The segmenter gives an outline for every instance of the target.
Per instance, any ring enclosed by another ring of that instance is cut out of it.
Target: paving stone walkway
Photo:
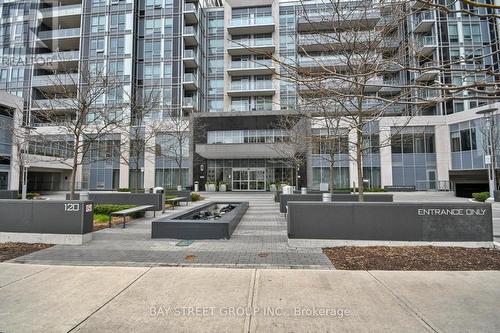
[[[279,212],[279,205],[273,201],[273,193],[215,193],[204,195],[208,198],[200,203],[193,203],[187,208],[212,200],[249,201],[250,206],[247,212],[229,240],[211,240],[195,241],[187,247],[175,246],[180,240],[172,239],[151,239],[151,219],[144,219],[127,224],[126,230],[119,227],[94,232],[92,241],[83,245],[59,245],[15,259],[11,262],[38,264],[128,266],[199,266],[253,268],[304,268],[333,269],[332,265],[320,248],[295,248],[287,245],[286,219]],[[187,209],[183,206],[175,209],[175,213]],[[165,216],[173,212],[167,211]]]

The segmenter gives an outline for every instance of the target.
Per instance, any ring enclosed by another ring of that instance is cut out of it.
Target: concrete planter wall
[[[113,193],[89,193],[89,200],[93,201],[96,204],[106,204],[129,205],[151,205],[156,206],[150,210],[160,211],[164,211],[165,202],[164,193],[129,193],[115,192]]]
[[[1,190],[0,193],[0,199],[18,199],[19,194],[17,190]]]
[[[0,242],[20,242],[37,243],[60,244],[80,244],[92,239],[93,221],[93,204],[91,201],[27,200],[0,200]]]
[[[247,210],[249,205],[248,202],[210,202],[182,212],[158,219],[152,222],[151,237],[156,238],[195,239],[229,239],[236,227]],[[222,216],[219,220],[214,221],[183,219],[187,218],[216,204],[237,204],[238,206],[230,212]]]
[[[500,191],[496,190],[495,192],[494,190],[494,198],[495,202],[500,202]]]
[[[226,192],[227,190],[227,185],[225,184],[220,184],[219,187],[219,191],[222,192]]]
[[[206,184],[206,191],[209,192],[214,192],[216,191],[216,187],[215,184]]]
[[[321,202],[322,200],[323,194],[317,193],[308,194],[302,195],[303,194],[283,195],[283,193],[280,197],[280,213],[286,213],[286,207],[290,201],[304,201]],[[393,194],[364,194],[364,202],[393,202]],[[354,202],[358,201],[358,195],[354,194],[345,193],[343,194],[332,194],[332,202]]]
[[[398,203],[337,202],[327,203],[304,202],[289,202],[287,220],[288,228],[288,238],[293,239],[316,239],[368,241],[440,242],[492,242],[493,238],[491,205],[483,203]]]

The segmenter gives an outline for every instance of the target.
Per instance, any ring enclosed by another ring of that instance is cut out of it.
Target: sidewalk
[[[336,331],[409,332],[435,331],[444,332],[470,331],[500,332],[500,317],[498,313],[498,301],[500,297],[500,271],[488,272],[401,272],[306,270],[240,269],[156,267],[92,267],[44,266],[3,263],[0,267],[0,331],[13,332],[39,331],[62,332],[74,331],[89,332],[277,332],[332,332]]]

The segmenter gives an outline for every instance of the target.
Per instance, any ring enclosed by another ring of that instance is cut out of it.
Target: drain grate
[[[183,247],[191,245],[194,241],[192,240],[183,240],[179,242],[175,245],[177,246],[181,246]]]

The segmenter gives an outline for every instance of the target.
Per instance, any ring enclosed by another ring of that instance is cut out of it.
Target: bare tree
[[[394,133],[375,142],[367,139],[370,134],[369,128],[384,116],[401,116],[397,127],[400,131],[410,123],[411,117],[430,114],[440,114],[438,107],[448,101],[473,99],[486,101],[498,99],[498,72],[491,66],[484,66],[485,60],[495,59],[499,51],[485,52],[474,50],[462,57],[436,62],[429,51],[436,42],[435,36],[410,31],[427,15],[447,14],[459,11],[481,16],[468,8],[457,10],[452,6],[442,6],[431,1],[417,0],[422,4],[416,7],[415,2],[403,0],[359,1],[326,0],[319,4],[300,1],[297,17],[297,31],[287,37],[295,41],[298,57],[281,57],[249,47],[253,52],[271,57],[278,70],[274,75],[279,79],[295,85],[299,97],[298,112],[312,123],[328,127],[327,132],[332,130],[331,147],[336,146],[336,137],[339,129],[348,134],[349,156],[356,166],[359,200],[363,202],[363,158],[376,148],[390,145]],[[462,80],[448,80],[453,75],[460,76]],[[494,25],[494,16],[486,18]],[[426,14],[433,9],[436,13]]]
[[[51,123],[58,128],[57,132],[70,136],[73,141],[67,156],[59,158],[60,162],[69,166],[71,170],[69,189],[70,193],[70,199],[74,198],[76,186],[76,177],[77,169],[89,161],[90,155],[94,158],[106,158],[110,156],[101,156],[101,154],[89,154],[95,143],[102,139],[106,139],[109,135],[117,132],[120,124],[129,116],[125,105],[119,98],[115,103],[111,102],[111,97],[120,96],[122,89],[121,85],[110,81],[101,67],[91,71],[87,66],[82,65],[78,74],[74,73],[69,70],[59,70],[50,75],[53,89],[42,92],[46,102],[44,106],[35,116],[37,120]]]

